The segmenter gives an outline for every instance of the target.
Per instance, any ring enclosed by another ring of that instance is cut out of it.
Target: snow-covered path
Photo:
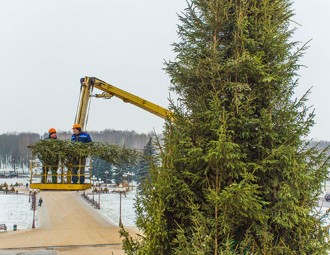
[[[0,203],[1,207],[0,212],[0,224],[6,224],[8,228],[8,231],[12,231],[15,224],[18,230],[31,229],[33,220],[33,212],[31,209],[31,204],[29,201],[29,191],[23,184],[19,189],[19,194],[5,194],[4,192],[0,192]],[[119,225],[120,207],[120,197],[119,193],[97,194],[92,195],[91,191],[87,191],[90,198],[94,197],[97,202],[100,198],[101,210],[96,209],[85,201],[86,205],[93,209],[95,214],[99,214],[112,224]],[[122,195],[121,203],[122,207],[121,215],[122,217],[122,222],[125,227],[135,227],[135,217],[134,202],[136,191],[132,190],[125,195],[127,196]],[[5,182],[8,184],[22,183],[26,180],[16,179],[0,179],[0,184]],[[35,225],[38,229],[39,221],[38,211],[36,213],[36,220]],[[43,196],[42,193],[37,194],[37,197]],[[44,203],[47,203],[47,199],[43,197]],[[78,193],[77,191],[72,193]]]

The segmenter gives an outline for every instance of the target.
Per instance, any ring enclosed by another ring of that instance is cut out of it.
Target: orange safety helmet
[[[76,129],[81,129],[81,125],[79,124],[73,124],[73,127],[71,128]]]
[[[49,134],[56,133],[57,133],[56,129],[54,128],[50,128],[48,132]]]

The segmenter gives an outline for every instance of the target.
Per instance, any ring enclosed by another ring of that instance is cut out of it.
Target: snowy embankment
[[[112,193],[110,188],[110,193],[106,194],[102,194],[95,193],[94,196],[90,193],[89,192],[88,196],[91,200],[94,197],[94,200],[99,201],[98,199],[100,198],[100,209],[94,209],[99,211],[107,220],[116,225],[119,225],[120,211],[120,193]],[[135,226],[135,220],[136,216],[134,206],[135,198],[136,194],[136,190],[134,190],[126,193],[126,197],[123,193],[121,196],[121,219],[124,226],[129,227]]]
[[[25,187],[26,181],[25,179],[11,178],[13,179],[0,179],[0,184],[7,183],[8,185],[17,183],[21,183],[22,185],[18,194],[5,194],[4,192],[0,192],[0,202],[1,206],[0,213],[0,224],[6,224],[9,231],[13,230],[13,226],[17,224],[17,229],[32,229],[33,213],[29,200],[28,191]],[[100,198],[100,209],[94,209],[95,213],[99,213],[110,222],[116,225],[119,225],[120,215],[120,193],[112,193],[110,187],[110,193],[106,194],[90,193],[86,193],[89,199],[93,199],[98,202]],[[135,226],[135,219],[136,217],[134,207],[136,193],[135,189],[125,194],[121,194],[121,219],[124,226],[129,227]],[[330,202],[325,201],[322,195],[319,201],[319,206],[316,210],[320,210],[320,214],[323,214],[330,206]],[[324,219],[325,226],[330,224],[329,219]],[[38,215],[36,211],[36,227],[38,227]],[[330,190],[330,185],[327,185],[327,191]],[[87,200],[84,201],[88,204]]]
[[[28,190],[25,188],[26,180],[24,179],[12,178],[10,179],[0,179],[0,184],[7,183],[8,185],[17,183],[21,183],[19,194],[6,194],[0,191],[0,203],[1,207],[0,212],[0,224],[6,224],[9,232],[13,230],[15,224],[18,229],[31,229],[33,220],[33,210],[31,210],[31,204],[29,200]],[[94,209],[94,210],[112,223],[117,225],[119,224],[120,210],[120,193],[112,193],[110,188],[110,193],[106,194],[88,193],[89,198],[93,198],[98,202],[100,198],[100,209]],[[135,226],[135,218],[134,201],[136,193],[136,189],[126,193],[126,197],[123,193],[121,199],[121,219],[124,226],[128,227]],[[38,215],[36,210],[36,227],[38,227]]]
[[[28,229],[32,227],[33,212],[30,208],[31,205],[28,201],[28,195],[22,194],[9,194],[5,195],[4,193],[0,193],[0,202],[1,206],[0,215],[0,224],[6,224],[8,229],[8,230],[12,230],[14,225],[17,225],[21,229]]]

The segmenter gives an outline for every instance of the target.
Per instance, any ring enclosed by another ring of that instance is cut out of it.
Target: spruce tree
[[[93,157],[92,160],[92,165],[94,170],[93,175],[94,175],[98,178],[103,178],[101,179],[105,181],[104,182],[112,179],[112,174],[113,174],[112,170],[113,166],[112,164],[98,157]],[[108,174],[105,174],[106,171],[108,171]]]
[[[149,175],[150,169],[153,165],[157,164],[157,155],[155,145],[154,145],[151,137],[150,136],[149,140],[143,149],[143,154],[138,164],[138,166],[137,179],[140,184],[144,182],[147,179],[149,179]]]
[[[133,239],[123,228],[124,246],[127,254],[155,255],[186,254],[326,254],[329,248],[327,242],[328,232],[314,208],[320,194],[322,184],[326,179],[329,162],[326,152],[310,146],[306,139],[314,122],[314,112],[307,104],[309,91],[300,99],[294,99],[294,90],[298,84],[296,76],[300,66],[299,61],[307,47],[291,40],[294,31],[289,26],[293,17],[292,0],[191,0],[185,10],[179,17],[181,23],[178,27],[180,42],[173,44],[177,59],[166,63],[166,70],[171,78],[172,90],[178,94],[178,102],[171,105],[174,122],[167,122],[162,155],[162,166],[152,170],[150,182],[145,186],[144,195],[139,197],[136,206],[138,215],[137,226],[143,231],[143,235]]]

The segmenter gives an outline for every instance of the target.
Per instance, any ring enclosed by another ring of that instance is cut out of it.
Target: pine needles
[[[37,142],[30,146],[32,150],[32,155],[37,158],[43,163],[52,164],[52,162],[61,161],[63,165],[69,165],[73,158],[90,156],[91,157],[97,157],[102,159],[110,163],[115,165],[119,165],[124,163],[128,164],[132,164],[136,161],[140,154],[139,150],[121,147],[104,143],[97,142],[87,143],[74,143],[70,141],[58,140],[42,140]]]

